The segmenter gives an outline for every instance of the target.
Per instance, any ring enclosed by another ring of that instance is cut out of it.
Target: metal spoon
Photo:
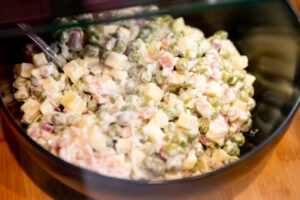
[[[17,23],[17,24],[26,34],[33,42],[35,44],[49,57],[51,58],[54,63],[60,67],[62,67],[64,64],[63,60],[56,54],[46,42],[37,35],[33,33],[32,33],[28,30],[32,27],[28,24],[24,23]]]

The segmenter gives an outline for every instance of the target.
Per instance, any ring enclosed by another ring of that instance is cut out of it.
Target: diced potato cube
[[[236,100],[234,103],[234,104],[238,109],[239,110],[243,111],[241,110],[247,110],[247,103],[240,100]]]
[[[54,96],[57,92],[58,94],[59,88],[59,84],[51,77],[43,79],[42,84],[42,86],[45,92],[49,93],[51,95],[53,94]]]
[[[19,64],[16,64],[14,68],[15,72],[15,75],[18,76],[25,78],[30,78],[31,74],[31,70],[32,71],[34,67],[33,64],[29,63],[23,63]]]
[[[221,40],[221,49],[227,52],[232,56],[237,56],[235,55],[239,56],[240,55],[238,51],[234,45],[230,40]]]
[[[46,99],[42,104],[41,103],[40,110],[43,115],[50,114],[54,111],[54,107],[50,101],[48,100],[50,99]]]
[[[83,115],[82,114],[80,122],[76,125],[80,128],[88,127],[95,123],[96,120],[95,119],[94,115],[85,115],[87,114]]]
[[[130,30],[127,30],[129,29],[123,27],[119,27],[117,31],[118,38],[124,41],[129,41],[131,36]]]
[[[111,70],[111,75],[115,78],[113,79],[117,80],[121,82],[124,82],[126,79],[128,75],[128,73],[126,71],[122,70]]]
[[[168,123],[168,116],[162,111],[160,110],[151,118],[149,123],[153,124],[152,125],[160,127],[160,128],[165,127]]]
[[[206,80],[207,80],[205,76],[203,75],[198,75],[194,78],[195,82],[195,88],[200,91],[204,91],[205,90]]]
[[[185,170],[189,170],[193,168],[197,162],[197,158],[195,154],[195,151],[193,150],[189,152],[187,157],[183,160],[182,167]]]
[[[187,114],[185,113],[181,113],[177,122],[177,125],[181,127],[186,129],[190,129],[194,130],[198,129],[198,118],[192,115]]]
[[[228,133],[229,130],[228,125],[224,120],[223,117],[218,116],[215,120],[210,123],[208,132],[206,134],[206,138],[222,146],[224,145],[224,141],[225,137]]]
[[[187,76],[184,74],[180,73],[176,71],[172,71],[172,73],[169,77],[168,75],[168,82],[170,85],[177,86],[182,86],[185,81]]]
[[[148,46],[147,48],[148,54],[150,57],[150,58],[155,60],[158,56],[160,52],[160,48],[162,44],[160,41],[152,41]]]
[[[178,42],[178,46],[181,52],[181,53],[186,54],[187,50],[190,50],[197,51],[197,44],[190,38],[186,36],[185,37],[181,37],[178,41],[177,44]]]
[[[105,148],[106,148],[106,143],[107,137],[96,127],[98,126],[91,126],[90,128],[89,126],[87,133],[90,145],[93,146],[91,147],[97,151],[100,151]]]
[[[144,96],[146,96],[148,98],[157,102],[161,101],[161,100],[163,96],[163,92],[156,84],[152,83],[149,83],[144,85]]]
[[[116,144],[116,150],[120,153],[126,154],[124,153],[130,154],[132,145],[132,139],[130,138],[122,138],[118,139],[118,140]]]
[[[127,61],[128,59],[126,55],[114,52],[111,52],[108,56],[105,61],[105,65],[107,65],[115,69],[120,70],[124,69],[126,67]]]
[[[40,53],[33,55],[33,61],[34,65],[39,66],[47,64],[48,62],[44,53]]]
[[[231,62],[235,68],[239,69],[243,69],[247,67],[248,65],[248,60],[247,56],[234,56],[230,58]]]
[[[256,78],[254,78],[256,77],[250,74],[246,74],[246,76],[244,80],[244,83],[247,85],[253,85],[254,82]]]
[[[202,33],[199,29],[191,27],[192,26],[185,26],[183,30],[183,34],[186,36],[187,36],[194,41],[199,41],[203,39],[204,37],[203,31]]]
[[[212,158],[213,162],[214,160],[214,167],[217,168],[224,166],[224,162],[229,158],[229,156],[224,150],[220,149],[216,149],[213,151]]]
[[[87,67],[89,68],[94,66],[98,64],[99,64],[99,57],[93,57],[85,56],[83,60],[87,63]]]
[[[63,70],[66,75],[70,78],[73,83],[74,83],[81,78],[84,74],[86,70],[87,66],[87,62],[81,59],[76,59],[78,60],[73,60],[67,63],[63,66]]]
[[[211,97],[220,97],[222,94],[222,89],[220,85],[216,82],[214,81],[212,81],[208,83],[208,86],[207,95]]]
[[[185,23],[183,18],[181,17],[179,18],[178,18],[173,22],[172,27],[174,31],[178,32],[182,31],[185,27]]]
[[[118,27],[119,26],[111,24],[109,25],[97,25],[97,29],[101,32],[106,35],[113,34],[117,31]]]
[[[205,173],[209,171],[210,169],[208,165],[208,163],[210,158],[205,154],[203,154],[198,160],[198,169],[201,173]]]
[[[79,97],[76,93],[72,91],[68,91],[64,96],[61,101],[61,103],[64,107],[66,111],[69,111],[74,113],[80,115],[85,111],[86,107],[86,102]]]
[[[145,131],[148,133],[148,137],[151,142],[155,143],[159,143],[163,140],[164,134],[160,128],[156,126],[154,126],[150,124],[149,124],[145,127]]]
[[[40,103],[38,101],[31,98],[27,99],[29,100],[24,101],[26,102],[21,106],[21,109],[24,113],[23,120],[27,123],[31,123],[38,117],[40,113],[39,109],[40,107]]]

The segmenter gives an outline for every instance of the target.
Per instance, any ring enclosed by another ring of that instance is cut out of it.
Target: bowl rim
[[[0,109],[4,112],[0,112],[0,113],[4,114],[17,130],[20,135],[36,149],[51,159],[60,164],[64,167],[70,168],[78,173],[83,174],[87,176],[103,179],[103,181],[116,182],[121,184],[138,185],[143,185],[147,186],[152,185],[165,185],[181,183],[196,181],[200,179],[203,179],[220,174],[228,169],[236,166],[249,159],[266,147],[270,143],[285,129],[292,119],[298,109],[300,105],[300,95],[297,99],[287,116],[277,129],[273,131],[273,133],[260,144],[252,150],[244,155],[237,161],[236,161],[218,169],[202,174],[195,176],[187,177],[179,179],[167,180],[152,181],[146,180],[138,180],[124,179],[116,177],[104,175],[72,164],[52,154],[37,143],[29,136],[27,134],[20,125],[16,122],[11,114],[8,110],[3,101],[0,95]],[[300,26],[300,21],[299,16],[289,0],[282,1],[291,11],[294,16],[297,20]]]

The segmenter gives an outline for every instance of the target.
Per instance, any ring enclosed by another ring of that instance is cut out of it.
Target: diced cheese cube
[[[198,163],[198,169],[201,173],[205,173],[209,171],[210,169],[208,165],[209,159],[210,159],[206,154],[202,154],[200,158],[199,156]]]
[[[76,93],[72,91],[68,91],[64,96],[61,101],[61,103],[64,107],[66,111],[69,111],[74,113],[80,115],[85,111],[86,107],[86,102],[79,97]]]
[[[162,142],[164,135],[164,134],[160,128],[156,126],[154,126],[150,124],[149,124],[145,127],[145,131],[148,133],[148,137],[150,141],[154,143],[158,143]]]
[[[174,31],[178,32],[182,31],[185,27],[185,23],[183,18],[181,17],[179,18],[178,18],[173,22],[172,27]]]
[[[150,123],[155,126],[157,126],[161,128],[166,126],[168,123],[168,117],[163,111],[159,110],[160,111],[157,111],[155,115],[151,118],[149,123]]]
[[[111,24],[109,25],[97,25],[97,29],[101,32],[106,35],[113,34],[117,31],[118,27],[119,26]]]
[[[187,76],[184,74],[180,73],[176,71],[172,71],[170,75],[168,77],[168,82],[170,85],[177,86],[182,86],[185,81]]]
[[[39,66],[47,64],[48,62],[44,53],[40,53],[33,55],[33,61],[34,65]]]
[[[237,56],[235,55],[239,56],[240,55],[238,51],[234,45],[230,40],[221,40],[220,47],[223,50],[227,52],[232,56]]]
[[[246,74],[246,76],[244,80],[244,83],[247,85],[253,85],[254,82],[256,78],[254,78],[256,77],[250,74]]]
[[[111,52],[108,56],[105,61],[105,65],[107,65],[115,69],[120,70],[124,69],[126,67],[128,59],[126,55],[114,52]]]
[[[144,96],[146,96],[148,98],[157,102],[161,101],[161,100],[163,96],[163,92],[156,84],[152,83],[149,83],[144,85]]]
[[[51,103],[49,99],[45,99],[47,100],[44,100],[40,107],[40,110],[43,115],[52,114],[50,113],[54,112],[54,107],[52,103]]]
[[[23,63],[19,64],[16,64],[14,68],[15,72],[15,75],[18,76],[25,78],[30,78],[31,74],[31,70],[32,71],[34,67],[33,64],[29,63]]]
[[[38,101],[31,98],[30,98],[25,101],[25,103],[21,106],[21,110],[24,112],[23,120],[27,123],[31,123],[38,117],[40,113],[39,109],[40,107],[40,103]]]
[[[177,44],[178,42],[178,46],[182,54],[186,54],[187,50],[190,50],[197,51],[197,44],[190,38],[186,36],[185,37],[181,37],[178,41]]]
[[[185,36],[187,36],[194,41],[199,41],[203,39],[204,37],[203,31],[202,33],[199,29],[191,27],[192,26],[185,26],[183,30],[184,37]]]
[[[181,127],[186,129],[190,129],[194,130],[198,129],[198,118],[192,115],[187,114],[185,113],[181,113],[177,122],[177,125]]]
[[[243,69],[247,67],[248,65],[248,60],[247,56],[234,56],[230,58],[231,62],[235,68],[239,69]]]
[[[73,60],[67,63],[63,66],[63,70],[66,75],[70,78],[73,83],[74,83],[81,78],[84,74],[86,70],[87,66],[87,62],[81,59],[75,59],[77,60]]]
[[[155,60],[158,56],[160,52],[160,50],[162,43],[159,41],[152,41],[148,46],[147,48],[148,54],[150,57],[150,58]]]
[[[126,154],[124,153],[130,154],[132,145],[132,139],[130,138],[122,138],[118,139],[118,140],[116,144],[116,150],[119,152],[117,153],[121,153]]]
[[[106,143],[107,137],[103,134],[101,130],[99,130],[97,126],[91,126],[90,128],[89,126],[87,133],[90,145],[93,146],[91,147],[97,151],[100,151],[105,148],[106,148]]]
[[[220,149],[215,149],[213,152],[212,157],[213,162],[214,160],[214,167],[217,168],[224,166],[224,164],[227,160],[229,157],[229,156],[224,150]]]
[[[182,169],[187,170],[189,170],[193,168],[197,162],[197,158],[195,154],[195,151],[193,150],[189,152],[187,157],[183,160],[182,167]]]
[[[85,56],[83,60],[87,63],[87,67],[89,68],[94,66],[98,64],[99,64],[99,57],[93,57]]]

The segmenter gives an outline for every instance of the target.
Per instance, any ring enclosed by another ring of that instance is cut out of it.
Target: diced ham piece
[[[159,64],[164,68],[169,68],[167,69],[173,70],[173,68],[175,64],[176,59],[175,58],[171,53],[165,51],[161,51],[159,55],[157,59],[158,59]]]
[[[41,125],[41,129],[48,132],[52,132],[53,130],[53,126],[48,123],[44,123]]]

